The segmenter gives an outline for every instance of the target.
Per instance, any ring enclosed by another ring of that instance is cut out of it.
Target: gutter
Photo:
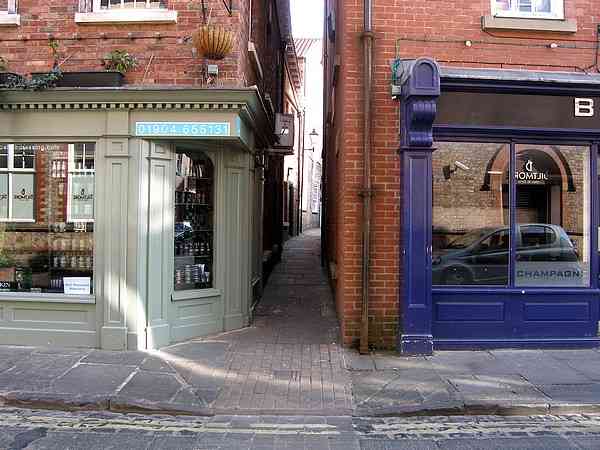
[[[371,120],[372,110],[373,58],[373,46],[374,34],[372,28],[372,0],[363,0],[364,12],[364,22],[362,35],[364,76],[363,81],[363,184],[360,194],[363,200],[362,235],[362,294],[360,340],[359,353],[366,354],[369,350],[369,344],[368,340],[369,334],[369,308],[370,270],[371,206],[372,189],[371,176]]]

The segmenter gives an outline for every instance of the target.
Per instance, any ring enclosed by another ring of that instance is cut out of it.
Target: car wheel
[[[472,284],[472,277],[470,273],[465,269],[461,267],[449,267],[445,272],[444,280],[446,285],[465,285]]]

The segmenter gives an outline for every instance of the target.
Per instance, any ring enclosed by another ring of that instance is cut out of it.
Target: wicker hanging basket
[[[233,50],[234,40],[234,34],[231,32],[220,26],[205,25],[200,27],[193,37],[193,43],[198,51],[199,55],[208,59],[219,60],[223,59]]]

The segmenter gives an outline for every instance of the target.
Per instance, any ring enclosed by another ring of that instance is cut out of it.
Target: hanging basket
[[[193,43],[200,55],[208,59],[219,60],[223,59],[232,51],[234,43],[234,33],[219,26],[204,25],[193,35]]]

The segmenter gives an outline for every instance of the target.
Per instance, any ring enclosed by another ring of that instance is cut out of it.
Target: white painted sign
[[[285,114],[277,113],[276,116],[275,133],[278,140],[274,147],[279,148],[291,148],[294,146],[295,134],[295,127],[294,129],[295,121],[294,114]]]
[[[69,295],[91,295],[91,277],[63,277],[64,294]]]
[[[575,98],[574,102],[575,110],[575,117],[594,117],[595,112],[594,107],[594,99],[586,98]]]
[[[226,137],[230,136],[230,124],[226,122],[221,123],[213,122],[136,122],[136,127],[135,131],[137,136],[150,136],[197,137]]]

